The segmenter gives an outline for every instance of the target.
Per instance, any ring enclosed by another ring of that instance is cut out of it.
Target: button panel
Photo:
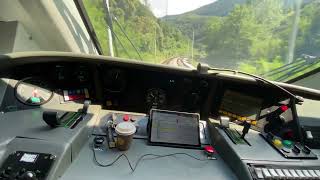
[[[302,167],[304,166],[298,167],[292,167],[284,165],[266,165],[248,164],[249,171],[251,172],[252,178],[256,180],[265,179],[318,179],[320,180],[320,166],[318,167]]]
[[[284,157],[290,159],[318,159],[318,156],[312,152],[312,150],[307,146],[298,142],[290,141],[291,140],[282,139],[279,137],[272,135],[271,136],[269,132],[268,134],[261,134],[262,137],[278,152]]]

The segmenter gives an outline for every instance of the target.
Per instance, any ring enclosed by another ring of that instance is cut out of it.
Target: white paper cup
[[[124,151],[129,149],[132,142],[133,137],[136,131],[136,128],[133,123],[129,122],[122,122],[116,125],[115,131],[117,134],[116,146],[119,150]]]

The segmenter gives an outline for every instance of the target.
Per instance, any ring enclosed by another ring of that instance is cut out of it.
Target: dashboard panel
[[[14,87],[26,78],[31,79],[42,79],[43,83],[37,90],[46,87],[55,93],[58,98],[60,103],[66,103],[65,93],[73,95],[78,91],[83,89],[88,91],[89,96],[75,102],[80,102],[85,99],[89,99],[94,103],[100,104],[107,109],[113,109],[146,113],[152,108],[161,108],[171,110],[175,110],[193,112],[201,112],[201,106],[207,99],[209,89],[211,81],[204,78],[199,78],[192,76],[179,75],[174,73],[161,73],[156,71],[144,70],[140,70],[118,66],[92,63],[74,63],[59,62],[55,63],[44,63],[30,64],[14,67],[10,74],[11,86]],[[3,102],[0,109],[5,112],[19,110],[35,108],[29,104],[21,102],[15,95],[15,88],[8,88]],[[27,96],[33,96],[30,91]]]
[[[225,92],[231,91],[237,93],[241,93],[261,100],[261,110],[286,99],[289,96],[278,89],[267,85],[258,81],[246,80],[215,75],[202,74],[196,71],[169,67],[165,66],[159,66],[121,61],[105,60],[68,57],[62,58],[52,57],[52,61],[47,57],[43,60],[39,58],[23,60],[26,63],[14,63],[10,68],[6,69],[8,71],[7,76],[11,79],[9,88],[7,88],[4,100],[1,105],[1,111],[12,111],[37,108],[20,102],[15,95],[15,87],[19,81],[28,78],[40,78],[47,83],[44,87],[50,87],[50,91],[54,92],[53,98],[47,103],[61,103],[72,102],[81,103],[85,99],[90,99],[93,103],[102,105],[105,109],[110,109],[146,113],[152,108],[158,108],[177,111],[195,112],[199,113],[204,117],[212,116],[216,117],[220,115],[219,108],[222,103]],[[72,97],[80,93],[80,98],[66,98],[66,94]],[[297,87],[294,91],[300,91]]]
[[[117,109],[138,112],[147,112],[152,108],[162,108],[172,110],[177,110],[199,112],[200,110],[200,105],[206,98],[208,93],[209,83],[207,80],[200,80],[197,78],[178,75],[170,73],[161,73],[153,71],[144,70],[144,71],[133,69],[115,67],[105,66],[101,66],[101,79],[103,90],[103,101],[105,106],[109,109]]]

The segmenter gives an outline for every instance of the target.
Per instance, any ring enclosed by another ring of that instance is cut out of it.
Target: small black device
[[[31,152],[20,151],[16,151],[8,156],[9,157],[5,160],[0,169],[0,179],[28,179],[41,180],[46,179],[52,165],[56,158],[56,156],[51,154]]]
[[[101,136],[96,136],[94,139],[94,148],[97,149],[101,149],[103,146],[103,144],[105,140],[105,138]]]
[[[161,110],[157,109],[153,109],[150,111],[149,132],[148,141],[150,145],[170,146],[174,147],[193,148],[200,148],[201,144],[200,142],[199,127],[199,122],[200,118],[199,114],[193,113],[189,113],[173,111]]]

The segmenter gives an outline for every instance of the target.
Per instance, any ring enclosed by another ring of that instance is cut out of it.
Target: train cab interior
[[[2,0],[0,4],[0,180],[18,180],[125,179],[211,179],[224,180],[239,179],[243,180],[278,179],[320,179],[320,51],[320,3],[316,0],[285,1],[281,0],[250,1],[246,0],[173,1],[135,0],[40,0]]]

